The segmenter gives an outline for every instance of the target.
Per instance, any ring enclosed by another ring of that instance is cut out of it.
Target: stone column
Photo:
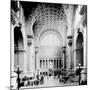
[[[73,61],[72,54],[73,56],[72,47],[72,36],[69,36],[67,37],[68,41],[68,66],[67,64],[68,69],[72,69],[73,67]]]
[[[35,71],[37,68],[37,51],[35,51]]]
[[[58,70],[59,68],[59,58],[58,60]]]
[[[35,70],[39,70],[40,68],[40,62],[38,52],[39,54],[38,49],[38,47],[35,47]]]
[[[46,68],[46,59],[45,61],[45,70]]]
[[[46,70],[47,68],[47,59],[46,61]]]
[[[44,69],[44,59],[43,61],[43,71]]]
[[[27,66],[28,64],[27,69],[28,67],[28,72],[32,72],[35,71],[35,61],[34,57],[35,59],[34,53],[35,55],[34,51],[33,40],[33,36],[31,35],[29,35],[27,36],[28,40],[28,61]]]
[[[58,58],[57,60],[57,70],[58,68]]]
[[[43,60],[41,60],[41,69],[43,69]]]
[[[63,5],[65,13],[67,17],[67,27],[68,27],[68,30],[67,30],[67,67],[68,69],[73,68],[73,65],[72,64],[74,64],[72,63],[73,61],[72,61],[73,59],[72,59],[72,54],[73,52],[72,52],[72,36],[73,36],[73,28],[74,28],[74,25],[73,24],[74,24],[74,18],[75,18],[75,6],[74,5]],[[72,63],[72,64],[71,63]]]
[[[53,66],[53,70],[54,68],[54,60],[52,60]]]
[[[74,49],[73,53],[74,57],[73,55],[74,61],[74,70],[76,70],[76,55],[77,51],[76,48],[77,50],[76,46],[77,36],[78,36],[77,29],[74,34],[74,39],[73,37],[74,41],[73,45],[74,43],[73,48]]]
[[[56,61],[56,69],[58,69],[57,60]]]
[[[55,64],[55,70],[56,68],[56,60],[54,60]]]
[[[83,58],[84,62],[83,60],[84,64],[84,67],[87,68],[87,31],[86,33],[87,28],[85,27],[83,31],[84,31],[84,35],[83,48],[83,52],[84,56],[83,54]]]
[[[43,71],[45,68],[45,60],[43,60]]]
[[[14,69],[14,62],[15,64],[14,59],[15,59],[14,56],[15,58],[14,54],[15,56],[14,51],[14,28],[15,27],[11,26],[11,43],[10,41],[11,47],[10,46],[11,54],[11,67],[10,72],[11,70],[11,76],[13,76],[14,71],[15,67]]]
[[[57,61],[55,59],[55,69],[57,69]]]
[[[66,68],[66,46],[62,47],[63,51],[62,49],[63,53],[63,68]]]
[[[48,68],[49,70],[49,59],[47,60]]]
[[[55,70],[55,60],[53,60],[54,68]]]

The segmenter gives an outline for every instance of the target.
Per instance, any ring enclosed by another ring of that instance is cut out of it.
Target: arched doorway
[[[81,33],[79,30],[77,39],[76,44],[76,65],[77,67],[80,63],[81,66],[83,66],[83,36],[82,31]]]
[[[61,36],[57,36],[59,35],[57,34],[52,31],[53,32],[47,32],[43,35],[42,36],[40,40],[40,48],[39,46],[40,50],[40,54],[39,52],[40,60],[40,69],[45,70],[47,70],[52,69],[50,70],[58,69],[62,67],[62,48],[61,50],[62,46],[62,41],[60,37]]]
[[[14,67],[16,70],[17,67],[21,67],[19,68],[23,69],[24,62],[24,58],[23,51],[24,53],[23,49],[24,49],[23,36],[21,30],[22,29],[18,26],[17,25],[14,29]]]

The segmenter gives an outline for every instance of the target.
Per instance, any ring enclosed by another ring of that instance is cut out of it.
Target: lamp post
[[[23,71],[19,69],[19,66],[16,71],[14,71],[17,75],[17,86],[18,90],[19,90],[19,89],[21,86],[21,82],[20,75]]]
[[[79,64],[79,85],[81,85],[80,80],[81,82],[81,64]]]

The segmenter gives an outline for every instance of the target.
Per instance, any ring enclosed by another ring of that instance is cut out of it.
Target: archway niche
[[[39,53],[40,65],[40,69],[47,70],[48,69],[52,69],[52,70],[61,68],[63,66],[62,57],[62,44],[63,44],[61,36],[56,32],[54,31],[48,31],[46,32],[45,32],[41,35],[39,45]]]
[[[76,66],[79,66],[79,63],[82,67],[84,65],[83,58],[83,36],[82,32],[79,31],[78,34],[76,44]]]
[[[18,26],[17,25],[14,29],[14,67],[16,70],[18,66],[20,69],[23,69],[24,65],[24,54],[23,56],[24,49],[23,36],[21,30],[22,29]]]

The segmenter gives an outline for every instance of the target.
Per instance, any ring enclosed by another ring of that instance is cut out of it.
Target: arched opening
[[[83,66],[83,36],[82,31],[81,33],[79,30],[77,39],[76,44],[76,52],[77,50],[76,55],[76,65],[77,67],[80,63],[81,66]]]
[[[23,42],[23,38],[22,33],[20,29],[20,27],[16,26],[14,29],[14,67],[16,70],[17,67],[21,67],[19,68],[23,69],[23,62],[24,58],[23,51],[24,47]]]
[[[53,33],[49,32],[51,33],[46,33],[42,38],[40,41],[40,69],[47,70],[51,70],[58,69],[62,67],[62,51],[61,46],[62,48],[62,43],[61,38],[58,37],[56,33]]]

